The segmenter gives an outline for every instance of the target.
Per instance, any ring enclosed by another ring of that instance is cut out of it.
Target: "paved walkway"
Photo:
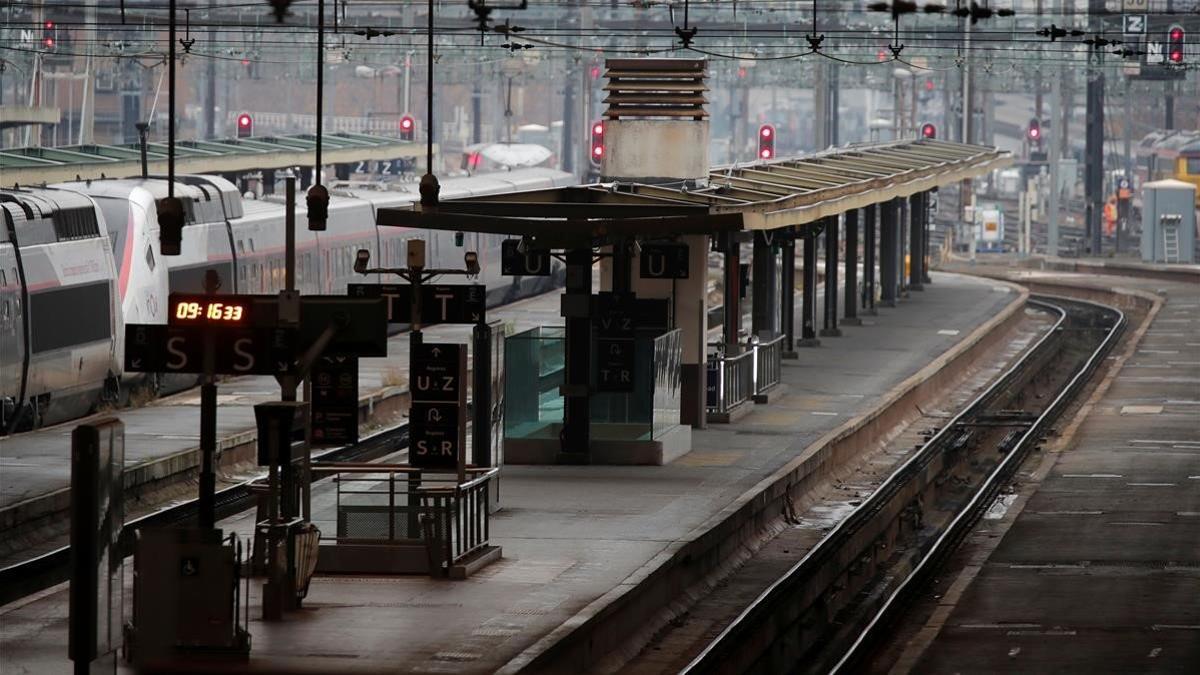
[[[502,494],[504,510],[492,519],[493,542],[503,546],[504,558],[466,581],[452,582],[419,577],[321,577],[314,579],[305,608],[277,624],[261,624],[257,588],[251,603],[254,648],[250,668],[301,672],[493,672],[599,599],[611,599],[661,562],[675,543],[697,535],[695,530],[793,458],[805,447],[849,418],[872,409],[888,391],[938,357],[1018,298],[1007,286],[972,278],[934,273],[934,282],[895,309],[882,309],[862,327],[846,327],[845,337],[824,339],[821,347],[802,351],[799,360],[785,363],[783,379],[792,392],[733,424],[695,432],[693,452],[663,467],[527,466],[505,467]],[[0,609],[0,663],[7,672],[59,672],[65,665],[66,588],[62,587],[38,599]],[[249,520],[244,516],[223,526],[246,532]]]

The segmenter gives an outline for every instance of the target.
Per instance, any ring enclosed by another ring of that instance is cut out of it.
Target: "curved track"
[[[892,473],[876,491],[745,609],[684,669],[684,673],[793,672],[812,673],[850,673],[866,657],[910,599],[992,503],[1030,450],[1045,436],[1116,341],[1126,322],[1119,309],[1085,301],[1051,296],[1032,296],[1029,303],[1059,315],[1055,325],[1016,364],[935,434],[917,452]]]

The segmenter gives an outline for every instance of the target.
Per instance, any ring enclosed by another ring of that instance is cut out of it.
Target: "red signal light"
[[[54,38],[50,37],[46,37],[43,41],[44,46],[48,48],[53,48],[55,44]]]
[[[591,79],[595,80],[599,79],[601,74],[601,68],[597,65],[593,65],[590,69],[590,75]]]
[[[47,30],[51,30],[55,28],[55,24],[52,20],[48,20],[44,22],[44,28]]]
[[[925,123],[921,128],[921,133],[922,137],[928,139],[932,139],[936,138],[936,126],[931,123]]]
[[[765,124],[759,127],[758,138],[758,155],[760,159],[772,159],[775,155],[775,150],[776,130],[774,126],[769,124]]]
[[[237,138],[243,138],[251,136],[253,131],[253,118],[248,114],[243,113],[238,116],[237,121]]]
[[[933,91],[935,86],[933,80],[925,80],[924,87],[926,91]]]
[[[593,122],[591,129],[591,146],[590,159],[593,166],[598,168],[605,155],[605,145],[604,141],[605,131],[605,124],[603,120]]]
[[[414,140],[415,128],[415,119],[410,115],[403,115],[399,121],[400,140],[409,141]]]
[[[1183,63],[1185,54],[1184,52],[1185,32],[1181,25],[1172,25],[1168,31],[1167,57],[1170,63],[1175,64],[1179,64]]]

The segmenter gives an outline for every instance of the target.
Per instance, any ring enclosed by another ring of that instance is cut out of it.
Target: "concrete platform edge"
[[[1008,281],[997,281],[1009,287],[1015,296],[1005,309],[974,330],[946,352],[886,393],[875,407],[837,427],[804,449],[797,457],[741,495],[720,512],[682,538],[671,543],[629,577],[509,661],[498,673],[549,671],[582,672],[616,650],[638,650],[672,614],[671,606],[694,584],[722,566],[723,562],[756,539],[783,511],[793,489],[803,489],[837,467],[841,460],[866,442],[861,436],[882,438],[898,419],[910,414],[915,406],[938,395],[959,367],[974,361],[1022,317],[1028,290]]]

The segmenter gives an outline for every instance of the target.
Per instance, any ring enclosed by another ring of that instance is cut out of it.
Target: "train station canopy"
[[[97,145],[91,144],[55,147],[29,147],[0,150],[0,174],[4,185],[33,185],[81,179],[117,178],[141,175],[140,148],[138,142],[114,145]],[[313,134],[218,139],[206,141],[179,141],[176,145],[176,173],[219,174],[312,165],[316,141]],[[328,133],[323,136],[323,162],[337,164],[374,160],[391,160],[424,155],[424,143],[401,141],[396,138],[354,133]],[[151,176],[167,174],[167,144],[151,141],[147,146],[148,172]]]
[[[659,238],[689,234],[711,234],[733,230],[768,230],[808,224],[829,216],[948,185],[985,174],[1013,163],[1011,154],[992,147],[923,139],[847,146],[797,158],[787,158],[712,168],[706,186],[696,188],[619,182],[442,201],[436,209],[423,210],[419,205],[378,210],[377,223],[385,225],[471,231],[530,237],[545,247],[604,245],[625,237]]]

